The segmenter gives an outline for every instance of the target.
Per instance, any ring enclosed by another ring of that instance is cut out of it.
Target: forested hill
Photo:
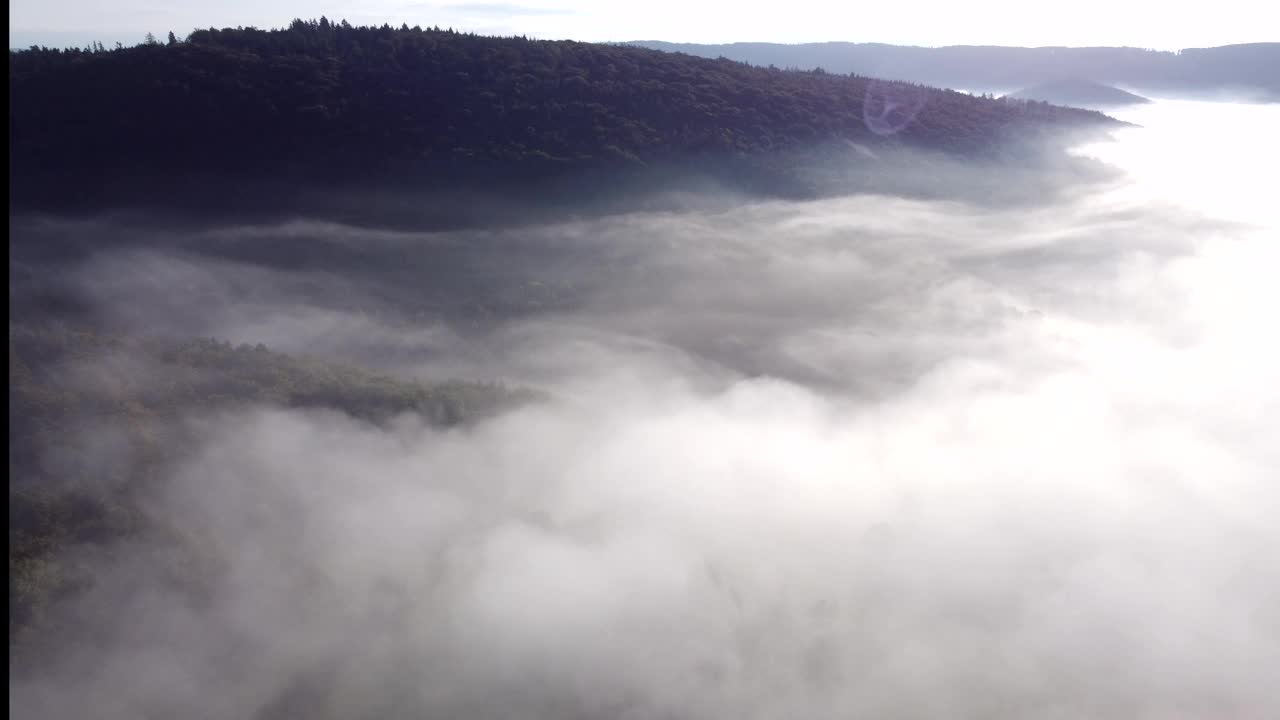
[[[1019,131],[1110,122],[1104,115],[1035,103],[1005,102],[918,86],[816,72],[790,72],[635,47],[480,36],[438,29],[357,27],[321,19],[279,30],[211,29],[128,48],[72,50],[32,49],[10,53],[11,201],[43,176],[63,188],[75,178],[88,188],[106,178],[204,173],[222,176],[432,182],[541,177],[584,167],[633,167],[694,158],[768,156],[838,138],[871,146],[902,145],[964,155],[994,153]]]
[[[1016,98],[1040,100],[1052,103],[1076,107],[1099,108],[1110,108],[1128,105],[1151,103],[1149,99],[1108,85],[1075,78],[1068,78],[1023,89],[1009,95]]]

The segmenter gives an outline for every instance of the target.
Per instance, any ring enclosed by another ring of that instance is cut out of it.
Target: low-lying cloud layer
[[[1276,217],[1265,211],[1209,215],[1167,178],[1147,175],[1165,120],[1158,105],[1107,154],[1134,173],[1126,183],[1035,207],[989,208],[876,196],[633,215],[508,230],[441,233],[371,231],[318,223],[208,230],[90,255],[63,282],[101,320],[124,330],[212,335],[293,352],[344,355],[419,378],[497,378],[549,388],[555,398],[464,429],[439,430],[407,417],[388,429],[333,414],[265,409],[189,418],[199,442],[153,505],[202,554],[193,570],[154,547],[101,548],[99,584],[62,612],[100,629],[42,670],[11,679],[11,710],[30,717],[262,717],[699,718],[858,717],[1071,718],[1268,717],[1280,709],[1280,573],[1277,569],[1280,445],[1268,420],[1280,409],[1280,346],[1267,332],[1275,305]],[[1272,109],[1178,105],[1163,111],[1205,113],[1247,128]],[[61,225],[40,232],[120,234],[129,228]],[[200,593],[172,581],[174,573],[201,577]],[[1242,171],[1254,160],[1222,154],[1217,161]],[[1222,141],[1176,133],[1177,143]]]

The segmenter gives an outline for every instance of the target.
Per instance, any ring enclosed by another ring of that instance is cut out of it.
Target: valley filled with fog
[[[1279,435],[1280,349],[1272,316],[1280,301],[1278,106],[1157,100],[1114,114],[1134,124],[1075,151],[1090,173],[1007,182],[1052,186],[1034,199],[970,201],[967,189],[1001,183],[990,167],[946,174],[957,200],[866,194],[798,202],[685,191],[661,210],[455,231],[367,228],[302,217],[270,224],[160,220],[121,212],[93,217],[11,216],[11,302],[57,297],[67,316],[119,334],[209,337],[358,364],[403,380],[499,382],[546,396],[448,429],[408,413],[384,422],[270,404],[181,414],[191,437],[146,505],[181,530],[198,552],[180,555],[151,539],[72,548],[63,562],[93,567],[87,590],[51,606],[48,616],[75,638],[10,676],[11,712],[29,717],[604,718],[1068,718],[1273,717],[1280,709]],[[86,462],[127,466],[132,457],[88,418],[78,448]],[[141,388],[167,381],[139,360],[131,375]],[[93,385],[96,368],[78,366],[65,387]],[[200,565],[198,591],[173,578]]]

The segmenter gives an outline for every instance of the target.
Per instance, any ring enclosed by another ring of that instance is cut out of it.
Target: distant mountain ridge
[[[952,46],[933,48],[872,43],[829,42],[788,45],[768,43],[682,44],[654,41],[632,41],[631,45],[708,57],[724,57],[757,65],[804,69],[821,67],[830,72],[855,73],[966,90],[1006,92],[1067,77],[1087,78],[1100,83],[1126,85],[1149,93],[1238,94],[1263,102],[1280,102],[1280,42],[1232,45],[1210,48],[1185,49],[1177,52],[1111,47],[1074,48],[1052,47]]]

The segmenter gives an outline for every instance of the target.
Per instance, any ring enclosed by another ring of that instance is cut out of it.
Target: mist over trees
[[[289,189],[331,184],[362,189],[340,203],[387,214],[379,192],[394,187],[467,193],[496,186],[528,187],[555,178],[588,178],[570,186],[568,206],[589,208],[580,186],[645,187],[656,175],[629,185],[619,180],[626,171],[662,168],[671,176],[706,166],[766,173],[806,171],[832,146],[867,165],[873,186],[892,191],[896,178],[924,176],[949,193],[958,162],[1006,159],[1049,132],[1116,127],[1104,115],[1032,102],[998,100],[856,75],[789,71],[621,46],[478,36],[439,28],[356,27],[322,17],[277,30],[208,28],[109,50],[100,43],[69,50],[36,47],[10,53],[10,213],[44,209],[119,210],[140,199],[164,207],[192,177],[211,180],[190,193],[201,203],[227,192],[229,214],[213,213],[215,226],[255,208],[285,207]],[[190,553],[182,533],[147,511],[146,500],[195,440],[183,422],[192,411],[237,413],[256,407],[330,411],[377,425],[406,414],[446,428],[472,422],[539,396],[493,384],[413,382],[352,366],[276,353],[264,346],[183,334],[197,319],[218,317],[227,287],[206,297],[194,286],[169,298],[172,324],[114,322],[103,309],[153,304],[154,298],[104,300],[62,274],[105,253],[183,248],[198,258],[260,268],[310,269],[346,278],[291,291],[290,301],[347,314],[365,302],[394,317],[427,317],[480,332],[516,319],[572,309],[638,254],[621,243],[608,251],[557,250],[548,237],[528,248],[508,241],[490,247],[482,238],[434,247],[328,237],[329,229],[261,238],[247,231],[116,236],[101,227],[89,237],[26,219],[10,244],[10,642],[29,652],[58,645],[58,629],[47,624],[49,607],[73,597],[92,571],[63,561],[72,549],[117,546],[160,535]],[[500,206],[457,193],[440,202],[497,214]],[[895,148],[920,153],[894,175],[883,162]],[[140,281],[137,268],[120,266],[106,274]],[[100,440],[110,446],[111,464],[95,464]],[[244,275],[233,286],[253,290],[253,276]],[[532,203],[511,216],[530,218]]]
[[[415,384],[355,367],[276,353],[259,344],[252,346],[215,339],[127,338],[27,315],[9,323],[9,644],[24,653],[37,653],[59,635],[59,628],[47,623],[48,606],[75,593],[92,569],[65,563],[65,554],[77,547],[103,546],[165,536],[177,553],[199,553],[199,548],[185,544],[182,529],[169,526],[164,518],[148,512],[148,498],[163,489],[163,475],[189,450],[197,435],[183,420],[192,410],[213,414],[264,406],[333,411],[371,423],[385,424],[400,415],[412,415],[443,427],[472,423],[540,396],[530,391],[480,383]]]
[[[822,66],[801,72],[624,46],[485,37],[436,28],[357,27],[323,17],[276,30],[241,28],[150,35],[135,47],[11,51],[9,309],[9,687],[14,717],[99,719],[764,720],[823,717],[1015,720],[1271,717],[1280,706],[1275,510],[1280,349],[1267,332],[1278,297],[1270,145],[1280,106],[1160,101],[1124,109],[1126,121],[1035,101],[979,97]]]

